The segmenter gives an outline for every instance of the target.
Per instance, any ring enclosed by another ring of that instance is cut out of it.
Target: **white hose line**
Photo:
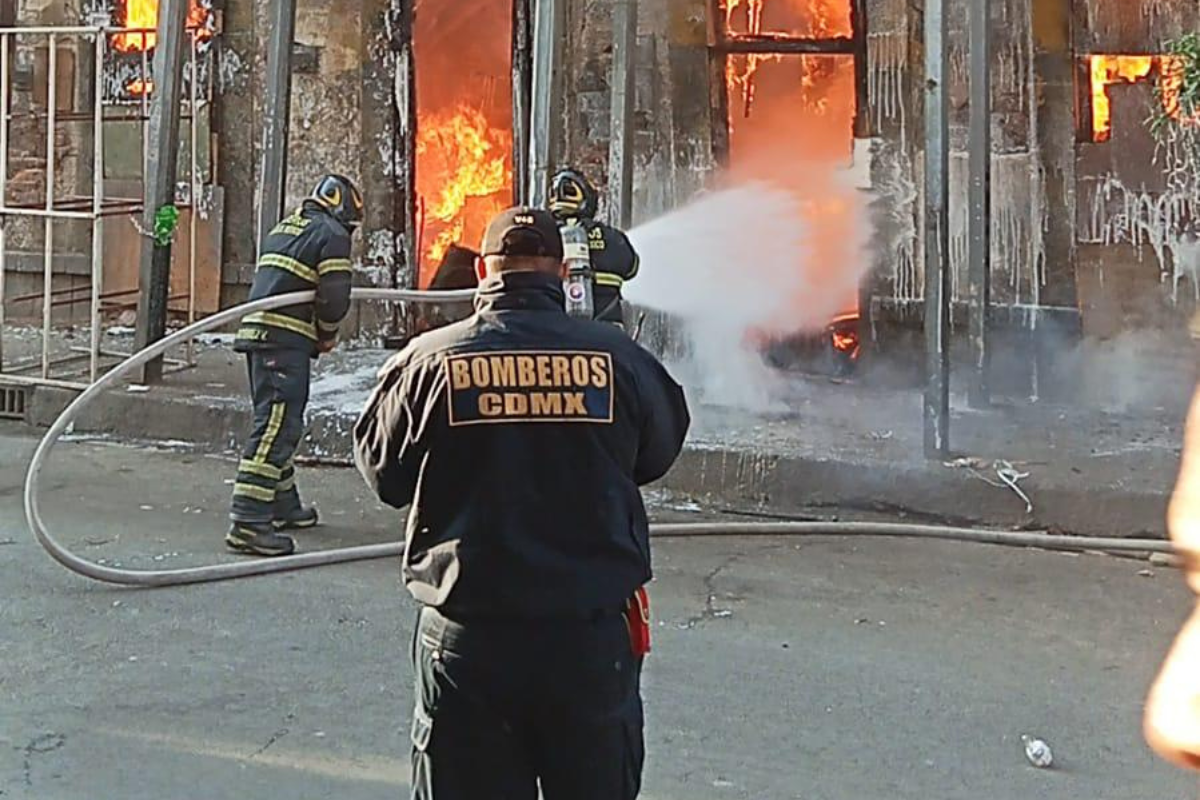
[[[213,582],[360,561],[402,556],[404,543],[398,542],[334,549],[270,559],[263,558],[216,565],[168,570],[128,570],[101,565],[74,554],[53,537],[42,520],[38,493],[41,472],[53,447],[82,411],[121,378],[170,349],[197,335],[240,319],[250,313],[312,301],[313,292],[301,292],[254,301],[228,309],[178,331],[122,362],[79,395],[50,426],[30,461],[24,488],[24,504],[28,524],[43,548],[63,566],[85,577],[113,584],[150,587]],[[1163,540],[1095,538],[922,525],[863,522],[759,522],[749,523],[707,522],[652,524],[651,533],[657,538],[720,536],[861,536],[935,539],[1049,549],[1172,553],[1171,545]],[[354,289],[354,300],[430,303],[458,302],[472,299],[475,291],[436,292],[390,289]]]

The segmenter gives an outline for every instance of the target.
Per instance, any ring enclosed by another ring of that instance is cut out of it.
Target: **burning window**
[[[476,250],[489,218],[512,203],[513,159],[511,63],[512,0],[457,0],[438,4],[423,4],[415,17],[414,40],[417,86],[416,176],[420,263],[419,286],[427,288],[451,245],[459,243]]]
[[[121,52],[136,52],[153,50],[156,44],[156,31],[158,20],[158,0],[119,0],[115,14],[115,22],[118,27],[127,29],[131,32],[115,34],[112,38],[112,47]],[[211,9],[200,0],[190,0],[186,27],[199,39],[212,38],[212,18]]]
[[[150,56],[156,44],[159,5],[157,0],[118,0],[114,13],[115,25],[126,32],[113,34],[110,41],[113,52],[109,67],[117,84],[113,95],[118,99],[130,100],[145,97],[153,92],[154,82],[149,72],[152,67]],[[198,46],[211,40],[215,32],[215,20],[209,0],[190,0],[186,25]]]
[[[854,125],[858,107],[858,87],[850,0],[717,0],[727,26],[718,47],[725,47],[730,171],[737,181],[764,181],[793,193],[803,208],[810,249],[804,270],[829,277],[827,286],[847,313],[828,332],[835,352],[857,356],[857,290],[831,289],[846,284],[841,275],[857,273],[857,264],[849,265],[856,234],[855,200],[838,181],[837,170],[850,165],[854,147]]]
[[[731,160],[740,168],[772,151],[778,156],[785,147],[793,150],[794,161],[825,160],[848,164],[853,149],[853,125],[857,107],[855,87],[855,65],[853,56],[751,54],[728,57],[726,74],[729,98]],[[763,164],[761,171],[764,178],[772,176],[770,165]]]
[[[848,37],[852,35],[850,3],[846,0],[720,0],[720,7],[725,16],[727,32],[732,36],[787,36],[813,39],[833,37]]]
[[[1182,63],[1177,57],[1169,56],[1130,55],[1091,55],[1089,59],[1091,118],[1090,141],[1101,144],[1110,140],[1112,133],[1112,113],[1110,87],[1123,84],[1133,84],[1154,80],[1161,81],[1164,108],[1172,116],[1178,118]]]

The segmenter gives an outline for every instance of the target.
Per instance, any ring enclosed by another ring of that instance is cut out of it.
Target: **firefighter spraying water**
[[[599,206],[599,193],[583,173],[574,169],[563,169],[552,178],[549,194],[549,208],[559,223],[567,251],[566,257],[568,262],[567,294],[568,308],[573,315],[589,317],[624,328],[624,309],[622,287],[638,275],[640,260],[628,237],[621,231],[596,219]]]

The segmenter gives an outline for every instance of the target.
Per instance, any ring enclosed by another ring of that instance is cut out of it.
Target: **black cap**
[[[564,254],[562,241],[557,222],[551,213],[544,210],[526,207],[516,207],[505,210],[492,219],[484,235],[480,256],[536,256],[562,259]]]

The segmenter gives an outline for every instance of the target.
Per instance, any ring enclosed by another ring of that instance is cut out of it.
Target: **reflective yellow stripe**
[[[318,272],[312,268],[293,258],[277,254],[264,254],[259,261],[259,267],[268,266],[282,269],[298,276],[307,282],[314,283],[318,281]]]
[[[313,340],[317,339],[316,327],[311,323],[281,314],[269,312],[256,312],[245,317],[244,322],[253,324],[257,324],[284,329]]]
[[[263,502],[270,503],[274,502],[276,491],[245,483],[235,483],[233,494],[251,498]]]
[[[319,320],[318,325],[320,331],[327,333],[334,333],[338,331],[341,324],[336,322],[332,323]]]
[[[620,277],[611,273],[596,273],[594,280],[596,285],[617,288],[621,288],[625,281]]]
[[[242,459],[239,464],[238,471],[259,476],[269,480],[278,481],[281,477],[283,471],[267,463],[251,460]]]
[[[272,405],[267,427],[257,449],[253,460],[259,463],[266,463],[267,458],[281,427],[285,411],[285,403],[279,402]]]
[[[320,263],[318,267],[318,273],[322,276],[334,272],[352,272],[352,262],[348,259],[329,259]]]
[[[284,492],[290,492],[295,486],[295,476],[293,475],[280,481],[277,485],[277,492],[281,493]]]

